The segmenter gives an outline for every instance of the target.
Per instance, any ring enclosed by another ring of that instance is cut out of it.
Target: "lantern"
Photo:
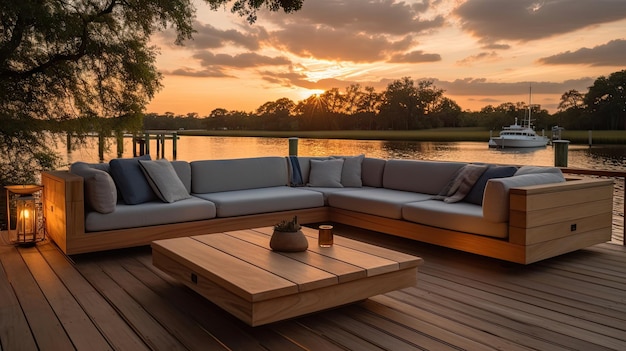
[[[15,185],[11,186],[5,186],[7,193],[7,204],[8,224],[9,242],[23,246],[30,246],[45,239],[45,233],[43,229],[43,217],[40,210],[41,204],[38,193],[44,188],[39,185]]]

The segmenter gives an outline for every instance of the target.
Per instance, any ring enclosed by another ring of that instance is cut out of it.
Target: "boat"
[[[519,119],[515,118],[515,123],[511,125],[503,127],[503,128],[498,137],[491,137],[489,141],[489,147],[500,148],[531,148],[544,147],[549,143],[549,138],[542,135],[538,135],[532,127],[531,122],[531,98],[529,98],[528,113],[528,118],[523,120],[521,124],[517,124]]]

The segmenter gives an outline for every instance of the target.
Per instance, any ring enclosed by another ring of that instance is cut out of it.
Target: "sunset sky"
[[[374,87],[377,92],[383,92],[390,82],[407,76],[414,80],[431,80],[464,110],[476,111],[487,105],[498,105],[505,102],[528,102],[529,84],[533,87],[532,102],[554,113],[562,94],[573,88],[585,94],[596,78],[626,69],[626,0],[414,0],[401,1],[385,0],[305,0],[302,9],[294,14],[259,12],[257,21],[252,25],[225,9],[214,11],[198,0],[194,40],[185,42],[183,47],[173,45],[173,32],[163,32],[152,39],[161,52],[156,64],[164,76],[164,88],[148,106],[147,112],[185,114],[194,112],[204,117],[217,108],[251,112],[266,102],[285,97],[297,102],[332,87],[342,91],[351,84]]]

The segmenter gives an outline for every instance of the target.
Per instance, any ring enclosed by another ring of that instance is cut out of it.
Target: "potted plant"
[[[272,250],[277,251],[292,252],[305,251],[308,247],[308,241],[301,230],[301,226],[297,221],[297,216],[296,216],[290,221],[284,220],[274,226],[274,230],[270,242],[270,246]]]

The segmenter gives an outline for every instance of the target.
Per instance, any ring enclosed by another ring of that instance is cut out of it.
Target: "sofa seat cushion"
[[[418,201],[422,201],[430,199],[432,195],[381,188],[368,188],[355,189],[350,191],[335,192],[328,195],[328,204],[333,207],[396,219],[401,219],[402,215],[402,206],[407,203]]]
[[[171,203],[166,203],[157,200],[136,205],[130,205],[118,203],[115,212],[107,214],[103,214],[96,212],[91,212],[87,213],[85,221],[85,231],[92,232],[128,228],[142,227],[156,225],[210,219],[216,217],[216,208],[214,204],[208,201],[194,197]]]
[[[489,221],[483,218],[481,206],[464,202],[450,203],[434,200],[415,202],[403,205],[402,216],[405,220],[417,223],[450,230],[499,238],[506,238],[508,235],[508,222],[502,222],[497,223]]]
[[[333,187],[307,187],[303,188],[299,188],[301,189],[305,189],[311,191],[321,192],[324,198],[324,203],[327,207],[328,205],[328,198],[330,194],[332,194],[347,191],[351,191],[356,190],[362,188],[348,187],[343,187],[339,188]]]
[[[242,190],[219,192],[215,193],[195,194],[193,195],[212,202],[216,204],[217,217],[230,217],[290,210],[319,207],[324,206],[324,199],[321,193],[300,188],[294,188],[286,186]]]

